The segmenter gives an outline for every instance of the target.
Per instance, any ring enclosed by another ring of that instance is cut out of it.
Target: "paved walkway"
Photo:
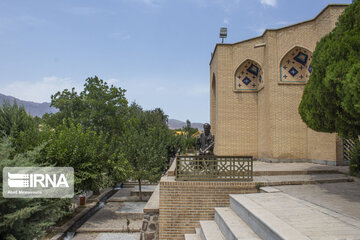
[[[333,166],[325,165],[310,163],[269,163],[258,161],[254,161],[253,164],[254,172],[261,171],[274,172],[297,171],[326,171],[333,170],[338,171],[344,173],[348,173],[349,166]]]
[[[143,218],[143,209],[146,203],[138,201],[138,197],[130,196],[132,188],[123,188],[114,194],[108,201],[106,205],[95,214],[77,230],[74,240],[111,240],[115,239],[122,240],[137,240],[140,238],[140,234]],[[137,202],[133,202],[134,199]],[[121,199],[121,201],[117,200]]]
[[[300,185],[278,186],[274,187],[281,191],[286,193],[292,196],[312,203],[342,214],[360,219],[360,180],[356,178],[356,182],[328,183],[324,184],[306,185]]]
[[[348,217],[330,210],[290,196],[287,194],[279,192],[280,193],[268,193],[256,194],[234,195],[232,196],[236,203],[240,203],[240,205],[236,205],[235,210],[242,209],[238,206],[244,206],[251,215],[260,218],[271,231],[277,232],[287,239],[302,239],[325,240],[338,240],[343,239],[360,240],[360,223],[359,219]],[[264,235],[268,236],[266,231],[262,229]]]

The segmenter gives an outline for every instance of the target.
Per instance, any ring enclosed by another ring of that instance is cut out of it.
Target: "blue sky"
[[[87,77],[96,75],[110,83],[127,90],[126,96],[130,102],[135,101],[145,109],[162,108],[169,117],[185,121],[189,119],[193,122],[208,122],[210,117],[209,98],[209,64],[211,53],[219,40],[219,27],[228,27],[228,37],[224,42],[231,43],[258,36],[267,28],[278,28],[313,18],[327,5],[333,3],[351,3],[351,0],[178,0],[57,0],[34,0],[30,1],[0,0],[0,93],[35,102],[50,102],[50,96],[56,92],[74,87],[80,92]]]

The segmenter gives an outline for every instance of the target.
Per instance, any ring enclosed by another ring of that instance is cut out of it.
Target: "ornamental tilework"
[[[245,62],[240,65],[235,74],[235,90],[238,91],[238,90],[243,91],[256,91],[260,89],[262,87],[263,83],[263,73],[261,68],[259,64],[258,64],[254,61],[250,60],[246,60]]]
[[[287,53],[281,62],[280,67],[280,82],[293,83],[306,83],[312,71],[312,68],[310,64],[312,57],[312,52],[300,47],[296,47]]]

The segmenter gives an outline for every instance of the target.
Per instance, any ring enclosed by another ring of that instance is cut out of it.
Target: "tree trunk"
[[[139,198],[141,202],[142,200],[142,191],[141,186],[142,188],[141,183],[141,179],[138,179],[139,187]]]

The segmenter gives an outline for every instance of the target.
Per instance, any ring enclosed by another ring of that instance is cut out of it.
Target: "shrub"
[[[0,199],[0,239],[33,239],[45,235],[47,228],[52,225],[67,213],[67,208],[70,203],[70,199],[52,199],[30,198],[4,198],[1,194]],[[16,154],[13,158],[10,154],[14,151],[8,138],[4,138],[0,140],[0,178],[2,178],[3,171],[1,170],[5,167],[29,167],[40,166],[35,163],[35,160],[38,155],[39,149],[21,154]],[[2,180],[0,183],[0,191],[3,191]]]
[[[356,143],[352,151],[350,163],[350,169],[349,167],[350,173],[350,175],[355,176],[356,176],[360,177],[360,141],[356,141]]]

